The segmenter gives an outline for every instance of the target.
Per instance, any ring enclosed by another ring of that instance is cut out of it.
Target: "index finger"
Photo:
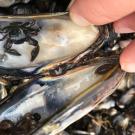
[[[102,0],[76,0],[73,4],[70,9],[71,17],[74,21],[76,15],[84,18],[90,22],[91,23],[96,25],[100,25],[108,23],[115,21],[132,13],[135,11],[135,0]]]

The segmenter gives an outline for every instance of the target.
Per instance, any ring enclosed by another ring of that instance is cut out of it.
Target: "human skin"
[[[74,1],[70,7],[70,15],[73,21],[79,25],[84,26],[91,25],[89,24],[100,25],[106,24],[112,22],[113,22],[114,28],[117,33],[126,33],[135,32],[135,0],[91,0],[74,0]],[[135,40],[129,42],[127,46],[124,50],[120,57],[120,64],[122,69],[128,72],[135,72]]]

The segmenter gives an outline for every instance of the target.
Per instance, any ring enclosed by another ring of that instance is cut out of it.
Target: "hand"
[[[86,26],[91,24],[100,25],[112,22],[114,22],[114,27],[116,32],[119,33],[126,33],[135,32],[135,0],[75,0],[71,7],[70,8],[70,15],[73,21],[82,26]],[[120,61],[121,67],[122,69],[128,72],[135,72],[135,40],[131,41],[123,52],[120,57]]]

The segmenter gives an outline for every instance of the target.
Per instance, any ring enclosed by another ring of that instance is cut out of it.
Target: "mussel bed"
[[[134,98],[135,89],[134,82],[135,82],[134,78],[134,74],[127,75],[123,81],[122,82],[120,87],[110,96],[100,104],[92,111],[87,115],[73,124],[69,126],[66,130],[69,134],[74,135],[119,135],[134,135],[135,133],[135,114],[134,116],[135,110],[135,96]]]

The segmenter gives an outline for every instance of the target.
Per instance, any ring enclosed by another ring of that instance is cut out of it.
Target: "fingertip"
[[[73,0],[71,3],[73,4],[70,4],[70,17],[72,20],[72,21],[81,26],[87,26],[91,24],[90,21],[87,20],[84,16],[83,14],[82,16],[81,6],[77,3],[80,3],[80,1],[78,2],[77,0]]]
[[[95,11],[91,11],[91,6],[93,2],[92,0],[86,0],[84,1],[80,0],[76,0],[76,2],[75,0],[73,4],[72,2],[72,6],[71,4],[69,11],[70,9],[70,16],[73,21],[74,22],[79,25],[82,26],[87,26],[91,24],[98,25],[100,25],[105,24],[101,22],[98,16],[99,16],[95,9],[92,9]],[[95,7],[94,5],[93,8]]]
[[[117,24],[115,25],[114,26],[115,32],[118,33],[131,33],[135,32],[135,30],[134,30],[131,28],[126,26],[126,25]]]
[[[73,12],[70,12],[70,17],[72,21],[81,26],[87,26],[91,25],[91,23],[85,19],[85,18],[78,14]]]
[[[129,15],[123,18],[122,18],[115,22],[114,23],[115,32],[120,33],[130,33],[135,32],[135,22],[134,24],[135,20],[135,13],[133,13]]]
[[[72,5],[70,8],[70,13],[74,14],[72,16],[73,21],[78,23],[79,21],[77,17],[75,15],[80,16],[83,21],[86,20],[86,22],[90,22],[90,24],[98,25],[102,25],[108,23],[113,22],[132,13],[135,11],[135,1],[127,2],[129,1],[118,0],[117,2],[113,0],[76,0]],[[119,5],[121,5],[121,9],[120,7]],[[76,18],[73,17],[75,16]]]
[[[135,71],[135,63],[132,63],[128,64],[130,63],[126,63],[121,65],[121,69],[125,71],[130,73],[134,73]]]
[[[126,47],[120,57],[120,64],[122,69],[127,72],[132,72],[130,73],[135,72],[135,52],[134,54],[135,50],[135,41],[134,41],[130,43],[127,48]]]
[[[132,63],[131,61],[127,61],[125,60],[125,56],[123,55],[121,55],[120,60],[121,69],[125,71],[130,73],[134,73],[135,71],[135,63],[134,62]]]

